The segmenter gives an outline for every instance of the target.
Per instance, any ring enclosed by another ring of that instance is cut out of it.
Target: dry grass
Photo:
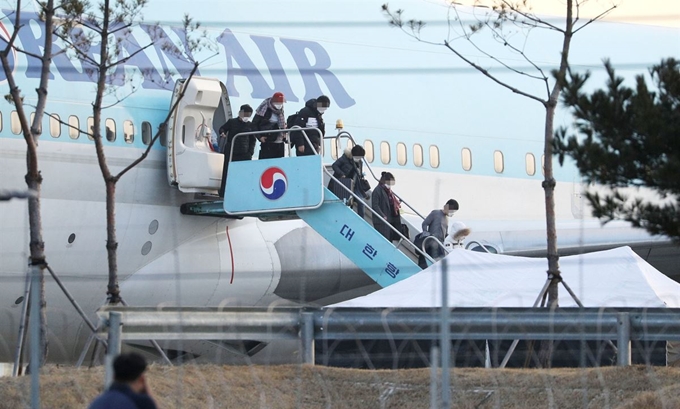
[[[180,367],[153,365],[150,369],[149,378],[155,398],[162,408],[429,408],[429,370],[374,371],[302,366],[207,366],[187,365]],[[631,367],[627,368],[521,370],[455,369],[452,374],[452,403],[454,408],[619,408],[623,409],[680,408],[680,368]],[[103,368],[79,369],[50,366],[43,371],[41,393],[44,408],[84,408],[100,391],[103,380]],[[30,379],[24,378],[0,378],[0,408],[28,408]]]

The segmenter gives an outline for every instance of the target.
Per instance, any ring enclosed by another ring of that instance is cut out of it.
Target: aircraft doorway
[[[220,185],[224,158],[222,154],[213,150],[211,139],[218,128],[233,116],[225,85],[215,78],[194,77],[189,81],[182,79],[176,82],[170,107],[173,107],[178,99],[180,100],[171,116],[168,125],[167,168],[169,184],[186,193],[216,193]]]

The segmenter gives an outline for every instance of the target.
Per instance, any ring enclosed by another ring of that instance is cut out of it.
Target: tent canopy
[[[416,275],[368,295],[329,306],[334,307],[363,307],[386,308],[441,307],[441,271],[448,271],[448,304],[452,307],[532,307],[547,278],[547,260],[543,258],[532,258],[491,254],[461,250],[454,250],[446,258]],[[627,246],[610,250],[560,258],[560,269],[563,278],[586,307],[639,307],[656,308],[661,307],[680,308],[680,284],[669,278],[647,263]],[[575,302],[561,285],[559,291],[559,307],[578,307]]]

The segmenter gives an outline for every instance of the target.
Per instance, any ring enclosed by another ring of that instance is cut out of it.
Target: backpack
[[[298,123],[299,115],[299,111],[287,117],[286,123],[286,127],[289,129],[296,125],[297,121]]]

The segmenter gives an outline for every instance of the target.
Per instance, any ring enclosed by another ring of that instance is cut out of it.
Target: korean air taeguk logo
[[[276,200],[282,197],[285,193],[287,189],[287,178],[284,172],[279,167],[270,167],[263,172],[260,178],[260,189],[262,193],[267,199]]]

